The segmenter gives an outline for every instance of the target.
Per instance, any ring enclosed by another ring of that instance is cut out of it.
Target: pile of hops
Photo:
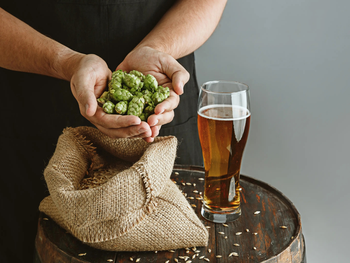
[[[155,77],[151,74],[145,75],[138,71],[133,70],[128,73],[122,70],[117,70],[112,73],[112,77],[108,84],[108,91],[105,91],[97,100],[99,104],[107,114],[133,115],[139,117],[142,121],[146,121],[149,116],[154,113],[154,107],[169,97],[170,91],[168,87],[159,86]]]

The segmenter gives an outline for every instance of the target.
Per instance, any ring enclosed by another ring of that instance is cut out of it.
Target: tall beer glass
[[[241,215],[239,181],[242,156],[247,141],[250,124],[250,102],[249,87],[241,83],[230,81],[211,81],[203,84],[200,90],[198,102],[198,129],[204,162],[205,176],[204,199],[201,211],[202,216],[207,220],[218,223],[230,222],[236,219]]]

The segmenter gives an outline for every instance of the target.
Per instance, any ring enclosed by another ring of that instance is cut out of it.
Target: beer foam
[[[220,104],[215,104],[211,105],[205,106],[199,109],[198,114],[204,118],[215,120],[226,121],[233,121],[242,120],[247,118],[251,115],[250,111],[246,108],[241,106],[236,105]]]

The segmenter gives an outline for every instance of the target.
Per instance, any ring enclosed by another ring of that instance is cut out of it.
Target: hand
[[[189,79],[189,74],[182,65],[177,62],[172,56],[149,47],[144,46],[142,47],[137,47],[127,55],[123,62],[116,69],[121,69],[128,72],[132,70],[137,70],[146,75],[149,74],[153,75],[157,80],[159,84],[170,89],[170,97],[156,106],[154,112],[156,113],[148,117],[147,123],[151,128],[152,133],[150,137],[143,137],[146,141],[151,142],[159,133],[161,126],[172,121],[174,117],[174,110],[178,105],[180,100],[179,95],[183,94],[183,88]]]
[[[111,76],[111,72],[104,60],[95,55],[86,55],[80,54],[72,58],[74,65],[74,72],[71,79],[71,89],[73,94],[79,105],[80,111],[83,116],[93,124],[102,132],[112,138],[119,138],[134,137],[149,138],[152,134],[151,128],[147,123],[143,122],[136,116],[124,116],[112,114],[106,114],[97,104],[96,100],[102,93],[104,91]]]

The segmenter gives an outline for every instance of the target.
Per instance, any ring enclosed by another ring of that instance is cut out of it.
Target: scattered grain
[[[222,255],[216,255],[216,258],[222,258]]]
[[[222,232],[218,232],[219,234],[224,235],[226,233]]]
[[[77,255],[79,256],[84,256],[88,253],[81,253],[79,254]]]
[[[179,175],[179,173],[177,172],[173,173],[176,175]]]
[[[186,185],[193,185],[191,183],[187,182]]]
[[[261,211],[255,211],[254,214],[256,215],[261,213]]]
[[[232,244],[237,247],[239,247],[241,245],[237,243]]]
[[[281,229],[287,229],[287,226],[280,226]]]
[[[242,232],[237,232],[236,234],[237,236],[242,234]]]
[[[206,258],[203,259],[208,262],[210,261],[210,259]]]
[[[135,262],[139,262],[141,259],[142,258],[137,258]]]
[[[236,252],[232,252],[227,256],[229,257],[234,256],[238,257],[240,255]]]
[[[228,227],[228,225],[226,224],[221,224],[225,227]]]

